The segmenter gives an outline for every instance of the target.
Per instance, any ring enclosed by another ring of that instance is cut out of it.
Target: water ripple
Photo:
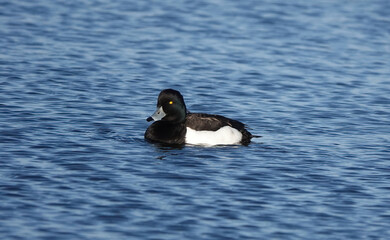
[[[1,4],[6,11],[0,11],[0,146],[0,232],[3,239],[259,239],[371,239],[383,239],[390,235],[389,192],[390,107],[389,35],[388,2],[381,0],[370,2],[349,2],[325,1],[315,2],[251,1],[239,2],[225,0],[184,2],[126,1],[40,1],[14,1]],[[183,92],[189,111],[220,114],[246,122],[254,134],[263,136],[248,146],[201,147],[197,146],[171,147],[150,144],[144,141],[143,134],[148,125],[145,119],[154,111],[157,93],[163,88],[175,88]]]

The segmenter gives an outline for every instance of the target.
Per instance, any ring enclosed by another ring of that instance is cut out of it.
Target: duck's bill
[[[149,122],[153,120],[155,121],[159,121],[160,120],[166,116],[166,114],[163,110],[162,106],[156,110],[153,114],[153,115],[147,118],[148,123]]]

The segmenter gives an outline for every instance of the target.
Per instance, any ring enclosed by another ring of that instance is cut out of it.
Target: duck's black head
[[[186,117],[187,110],[184,101],[183,97],[180,92],[172,89],[166,89],[161,91],[158,97],[157,105],[157,109],[154,114],[147,119],[147,121],[165,121],[175,123],[179,123],[184,121]]]

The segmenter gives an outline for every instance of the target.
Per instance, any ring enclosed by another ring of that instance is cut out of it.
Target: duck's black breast
[[[155,142],[170,144],[183,144],[185,143],[185,139],[186,129],[184,123],[177,123],[173,124],[168,122],[162,121],[157,121],[150,125],[146,131],[144,136],[148,141]]]

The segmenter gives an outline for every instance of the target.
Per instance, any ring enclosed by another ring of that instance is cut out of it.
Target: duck
[[[249,132],[246,125],[239,121],[228,118],[220,115],[201,113],[192,113],[188,111],[182,95],[179,91],[172,89],[165,89],[160,92],[157,101],[157,108],[155,112],[145,120],[149,122],[154,121],[145,132],[144,137],[148,142],[165,144],[166,145],[204,145],[208,146],[221,145],[248,145],[253,137],[258,137]]]

